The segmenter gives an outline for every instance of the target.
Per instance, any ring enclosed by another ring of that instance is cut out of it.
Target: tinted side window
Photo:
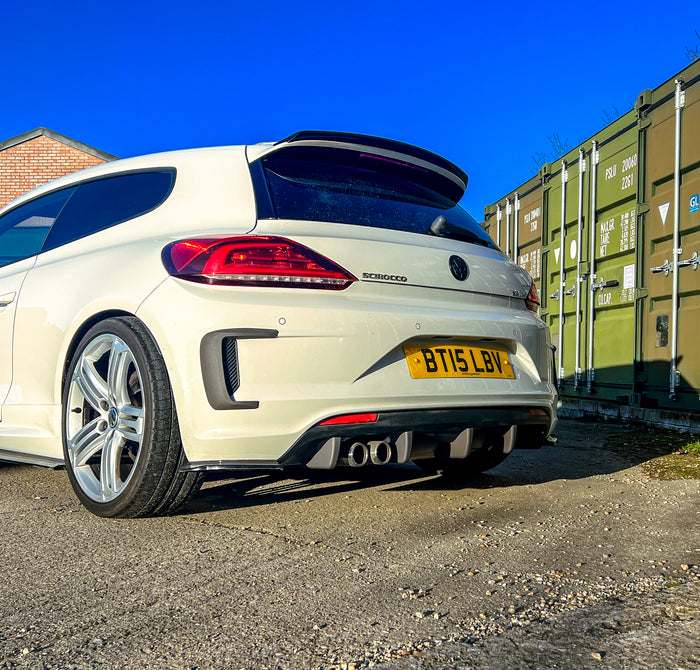
[[[144,214],[160,205],[169,195],[174,179],[174,170],[125,174],[80,184],[74,195],[61,213],[45,242],[43,252],[52,249]]]
[[[0,219],[0,267],[36,255],[42,247],[49,231],[55,220],[70,197],[76,191],[73,187],[36,199],[9,212]]]

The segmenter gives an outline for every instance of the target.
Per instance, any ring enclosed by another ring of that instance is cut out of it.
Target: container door
[[[585,349],[585,324],[584,319],[585,295],[581,297],[580,266],[587,256],[584,234],[588,187],[587,175],[585,171],[586,161],[579,152],[578,157],[569,162],[563,161],[560,171],[551,176],[547,207],[547,238],[548,242],[547,271],[548,320],[557,351],[555,355],[561,395],[571,395],[578,386]]]
[[[641,401],[644,406],[691,410],[700,410],[700,350],[698,346],[700,321],[700,269],[697,264],[700,253],[700,81],[700,62],[694,76],[681,86],[684,100],[680,101],[679,179],[675,179],[676,109],[675,95],[650,112],[651,124],[647,131],[647,182],[645,197],[650,206],[645,225],[647,240],[644,263],[644,276],[649,295],[643,312],[642,347],[644,382]],[[677,278],[677,311],[674,325],[674,225],[676,218],[676,197],[678,201],[679,248]],[[676,371],[672,365],[674,330],[677,334]],[[654,94],[661,99],[663,90]]]
[[[518,194],[519,204],[518,237],[518,246],[517,263],[529,272],[534,281],[539,294],[541,295],[541,263],[542,241],[542,185],[538,178],[534,186],[523,195]]]
[[[595,199],[594,225],[590,230],[590,272],[587,284],[588,297],[587,334],[588,338],[586,387],[596,398],[630,404],[634,381],[635,341],[635,307],[637,280],[636,254],[637,238],[638,130],[635,114],[631,111],[616,124],[623,126],[608,139],[598,144],[594,143],[591,177],[595,182],[591,187],[591,200]]]

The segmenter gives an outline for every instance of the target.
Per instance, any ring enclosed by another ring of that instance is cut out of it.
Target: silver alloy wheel
[[[114,334],[106,333],[96,337],[83,349],[69,382],[68,403],[65,421],[68,456],[76,479],[82,491],[94,501],[109,502],[118,497],[128,484],[140,455],[143,438],[145,413],[142,377],[133,353],[126,343]]]

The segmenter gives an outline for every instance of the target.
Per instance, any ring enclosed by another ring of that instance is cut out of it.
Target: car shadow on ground
[[[334,494],[373,489],[380,491],[442,491],[483,490],[541,484],[558,480],[571,480],[616,473],[645,462],[657,455],[643,445],[649,436],[659,435],[658,431],[627,426],[586,421],[563,420],[557,428],[558,443],[535,450],[516,450],[499,466],[485,473],[455,478],[427,474],[413,463],[403,465],[369,466],[357,469],[339,468],[329,471],[313,471],[303,468],[287,471],[258,470],[210,472],[201,491],[175,514],[201,514],[216,510],[252,507],[271,504],[323,498]],[[0,461],[0,471],[34,469],[25,465]],[[55,477],[65,477],[67,486],[67,474],[58,472]],[[22,474],[12,474],[13,478],[21,478]]]
[[[515,450],[502,464],[487,472],[458,478],[447,476],[427,474],[414,464],[339,468],[329,471],[311,471],[301,468],[290,471],[228,471],[209,473],[204,487],[192,501],[179,510],[178,514],[199,514],[215,510],[230,509],[321,498],[330,495],[368,489],[392,491],[458,491],[470,489],[480,491],[491,489],[540,484],[558,480],[572,480],[620,472],[644,461],[643,453],[638,450],[623,454],[606,448],[606,442],[610,436],[624,434],[630,428],[611,424],[604,425],[575,421],[565,421],[560,425],[558,444],[534,450]]]

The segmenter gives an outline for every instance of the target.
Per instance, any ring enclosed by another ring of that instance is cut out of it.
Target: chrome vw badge
[[[462,281],[466,280],[469,274],[469,269],[467,263],[460,257],[456,255],[452,255],[449,259],[449,267],[452,274],[458,281]]]

